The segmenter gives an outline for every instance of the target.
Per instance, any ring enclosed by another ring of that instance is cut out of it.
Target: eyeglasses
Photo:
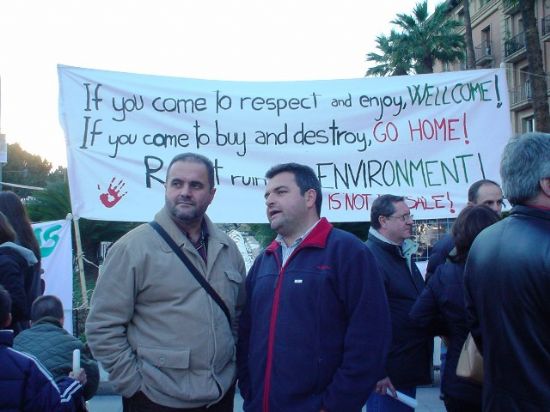
[[[406,214],[398,216],[387,216],[388,219],[393,218],[399,219],[403,221],[404,222],[408,222],[406,221],[413,220],[415,216],[409,213],[410,214]]]

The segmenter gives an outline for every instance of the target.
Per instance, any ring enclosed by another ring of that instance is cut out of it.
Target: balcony
[[[476,46],[474,51],[475,53],[475,60],[477,65],[484,66],[489,66],[493,61],[491,41],[483,41],[482,43]]]
[[[521,110],[525,108],[531,104],[532,94],[530,83],[528,80],[510,90],[510,108],[516,111]]]
[[[520,0],[503,0],[502,3],[502,10],[504,14],[512,15],[517,13],[518,11],[519,13],[519,4]]]
[[[550,15],[545,15],[541,20],[541,40],[545,41],[546,42],[550,41]]]
[[[525,32],[522,32],[506,40],[505,41],[505,56],[504,60],[508,63],[514,62],[525,58],[526,52],[526,45]]]

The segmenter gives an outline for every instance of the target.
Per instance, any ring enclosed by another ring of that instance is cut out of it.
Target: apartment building
[[[531,88],[529,80],[524,27],[518,3],[522,0],[470,0],[469,4],[475,55],[476,68],[486,68],[505,67],[510,94],[510,102],[512,129],[517,133],[522,133],[534,130],[535,126],[531,98]],[[550,0],[537,0],[535,10],[538,26],[545,72],[550,68]],[[448,0],[449,10],[449,16],[463,22],[464,18],[463,1]],[[434,68],[434,72],[466,69],[463,61],[452,65],[443,65],[439,62]]]

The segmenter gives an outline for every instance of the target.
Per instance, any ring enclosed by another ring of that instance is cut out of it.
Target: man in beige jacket
[[[165,204],[153,219],[163,228],[222,299],[229,310],[232,325],[221,308],[199,283],[162,237],[148,224],[141,225],[121,238],[110,249],[93,295],[86,330],[89,345],[94,355],[109,373],[109,379],[123,398],[123,411],[186,411],[231,412],[233,408],[234,381],[236,372],[235,351],[237,324],[244,298],[245,264],[234,242],[213,224],[205,213],[215,194],[213,164],[205,157],[191,152],[175,156],[168,168],[166,181]]]

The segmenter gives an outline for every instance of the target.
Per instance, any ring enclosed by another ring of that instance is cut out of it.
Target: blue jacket
[[[409,388],[431,383],[431,368],[433,352],[433,339],[429,338],[414,326],[409,316],[410,311],[417,298],[424,288],[424,281],[416,265],[411,263],[412,273],[408,266],[406,258],[401,254],[401,247],[384,242],[372,234],[369,234],[367,246],[375,257],[384,282],[387,297],[390,309],[392,330],[392,342],[386,365],[386,374],[397,388]]]
[[[321,219],[282,266],[281,247],[274,241],[256,260],[247,277],[247,304],[241,318],[237,360],[239,385],[245,401],[244,408],[246,412],[318,412],[322,407],[331,412],[359,412],[382,374],[391,337],[389,314],[382,282],[372,256],[359,239],[346,232],[333,228],[326,219]]]
[[[446,396],[481,406],[482,391],[481,386],[456,376],[456,369],[461,350],[469,331],[465,306],[463,273],[465,264],[448,262],[438,267],[413,307],[410,316],[419,327],[426,331],[427,336],[434,336],[433,329],[442,327],[441,334],[448,336],[449,342],[441,388]]]
[[[5,412],[16,411],[56,412],[60,411],[75,411],[80,405],[80,400],[82,396],[82,387],[79,382],[68,377],[56,383],[46,369],[33,357],[17,351],[11,348],[13,340],[13,332],[9,330],[0,330],[0,410]]]
[[[40,275],[35,275],[35,269],[37,260],[32,251],[12,242],[5,242],[0,245],[0,284],[4,286],[12,298],[12,324],[8,327],[14,330],[16,334],[29,327],[30,311],[32,303],[39,295],[39,285]]]

